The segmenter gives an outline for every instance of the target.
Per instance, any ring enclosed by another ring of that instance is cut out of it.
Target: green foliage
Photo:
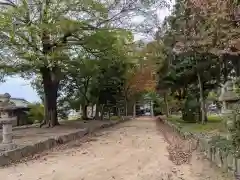
[[[116,120],[114,121],[120,120],[120,117],[116,116],[111,116],[110,120]]]
[[[157,14],[150,9],[164,5],[164,1],[157,1],[153,0],[145,1],[114,1],[114,2],[94,0],[61,0],[45,1],[35,0],[31,1],[22,0],[14,2],[7,1],[0,3],[1,7],[0,18],[0,68],[8,73],[18,73],[27,78],[34,76],[38,77],[33,83],[45,104],[46,111],[46,116],[49,126],[57,125],[57,109],[58,97],[65,97],[73,100],[78,99],[73,103],[68,103],[69,106],[78,102],[85,104],[94,103],[99,100],[99,104],[116,104],[117,97],[121,95],[121,91],[124,83],[123,75],[126,67],[124,62],[131,49],[128,45],[132,43],[133,39],[132,32],[124,29],[134,30],[135,29],[141,30],[148,29],[148,26],[134,26],[127,18],[140,15],[143,17],[153,18]],[[71,95],[68,90],[74,91],[74,95]],[[73,98],[80,96],[80,98]]]
[[[217,135],[215,134],[220,134],[224,136],[226,135],[227,130],[224,124],[224,123],[223,119],[218,116],[208,116],[208,123],[206,124],[194,123],[190,123],[183,120],[181,116],[171,115],[168,119],[179,127],[185,132],[190,132],[200,134],[198,133],[203,134],[210,137]]]
[[[182,114],[182,119],[187,122],[195,122],[199,121],[199,114],[200,106],[198,101],[196,101],[196,99],[191,98],[187,98],[187,100],[185,102]]]
[[[212,91],[210,91],[207,97],[207,99],[214,102],[218,100],[218,96],[219,96],[216,92]]]
[[[174,90],[178,90],[176,89],[187,87],[192,84],[196,86],[197,78],[197,72],[200,72],[203,79],[204,86],[204,90],[213,89],[219,85],[220,81],[220,71],[219,58],[216,56],[212,54],[206,53],[205,54],[201,53],[185,52],[187,53],[182,53],[178,55],[175,55],[172,60],[171,58],[172,63],[170,68],[167,74],[159,80],[159,88],[162,88],[164,85],[173,89]]]
[[[156,116],[161,115],[163,115],[162,108],[158,106],[155,106],[153,110],[154,112],[155,117]]]
[[[227,127],[230,134],[231,139],[233,147],[234,147],[234,151],[237,157],[240,157],[240,130],[239,132],[240,126],[240,111],[238,106],[237,104],[234,108],[233,113],[231,116],[225,118],[227,118]]]
[[[234,153],[234,148],[231,140],[228,140],[224,137],[219,135],[217,136],[213,136],[209,142],[209,144],[210,144],[215,147],[218,148],[227,153]]]
[[[235,25],[233,19],[234,15],[229,13],[237,9],[237,5],[227,0],[222,3],[219,1],[213,1],[205,3],[196,3],[199,1],[183,1],[177,0],[174,6],[173,11],[170,16],[166,18],[163,25],[160,29],[155,38],[164,43],[165,47],[163,52],[166,64],[164,68],[160,65],[159,70],[159,77],[158,90],[167,92],[171,91],[171,96],[183,102],[189,94],[196,96],[196,101],[200,101],[201,109],[202,123],[205,121],[204,114],[206,114],[205,107],[205,101],[209,92],[215,90],[231,76],[235,76],[240,73],[239,68],[238,55],[231,54],[232,51],[239,52],[238,44],[234,46],[232,41],[236,40],[239,44],[239,24]],[[225,51],[223,55],[222,52],[223,48]]]
[[[33,103],[35,104],[30,104],[29,107],[30,109],[27,114],[27,121],[29,124],[38,123],[42,122],[44,118],[44,106],[42,104],[38,103]]]

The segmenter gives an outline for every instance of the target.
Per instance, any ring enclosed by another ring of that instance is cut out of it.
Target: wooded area
[[[211,151],[210,156],[218,156],[220,166],[224,165],[222,157],[227,161],[228,155],[233,156],[230,164],[237,167],[240,155],[240,57],[240,2],[236,0],[177,0],[173,3],[167,0],[30,0],[0,0],[0,82],[2,83],[9,77],[17,75],[29,80],[41,99],[39,103],[34,103],[27,107],[28,111],[29,124],[40,122],[40,126],[55,127],[65,120],[70,123],[68,116],[72,110],[83,112],[75,123],[94,123],[99,122],[89,120],[103,120],[124,119],[124,116],[133,116],[135,120],[132,126],[141,128],[135,116],[140,104],[149,103],[147,108],[151,107],[151,113],[145,113],[146,116],[155,115],[158,127],[165,139],[164,130],[171,136],[175,136],[175,131],[179,131],[185,138],[191,135],[192,139],[200,137],[205,140],[201,145],[206,142],[205,152]],[[145,130],[137,130],[126,127],[127,131],[148,133],[148,129],[156,126],[147,122],[154,119],[141,117]],[[127,136],[131,145],[135,142],[139,143],[140,138]],[[160,11],[169,7],[170,15],[166,16]],[[145,147],[147,151],[152,148],[151,143],[156,143],[148,138],[150,145]],[[92,107],[92,114],[93,118],[88,116],[88,107]],[[150,133],[158,141],[158,132]],[[127,133],[118,130],[117,137]],[[10,95],[6,93],[9,98],[3,104],[9,102]],[[176,148],[168,142],[172,147],[175,154]],[[177,142],[176,147],[180,147],[181,142]],[[41,130],[52,131],[43,128]]]
[[[238,93],[240,69],[239,58],[240,41],[239,24],[239,4],[233,0],[219,1],[195,1],[189,0],[183,1],[177,0],[172,8],[170,16],[166,17],[162,24],[159,20],[158,10],[164,7],[168,7],[168,3],[164,1],[117,1],[73,0],[69,1],[63,0],[35,0],[31,1],[23,0],[16,2],[9,0],[1,1],[0,25],[1,47],[0,54],[1,78],[17,74],[25,78],[33,78],[32,84],[41,98],[44,105],[44,119],[42,123],[52,127],[59,124],[59,118],[65,119],[71,109],[79,110],[81,106],[83,113],[82,119],[87,119],[87,107],[96,105],[95,119],[102,119],[105,112],[120,117],[120,109],[124,109],[124,115],[128,115],[128,105],[134,106],[137,101],[145,97],[150,98],[154,103],[154,109],[155,115],[164,113],[168,116],[173,113],[181,112],[182,120],[207,124],[207,106],[208,100],[218,105],[218,110],[222,106],[218,99],[221,87],[229,80],[234,83],[234,91]],[[135,34],[141,34],[150,37],[147,41],[135,40]],[[139,19],[134,22],[134,18]]]
[[[97,105],[97,111],[103,115],[105,111],[112,111],[117,112],[116,109],[126,105],[129,101],[133,100],[136,94],[143,92],[149,85],[152,75],[151,69],[147,70],[143,52],[144,46],[140,47],[142,42],[135,42],[133,32],[141,33],[151,28],[147,25],[156,19],[155,14],[151,9],[165,6],[166,2],[144,1],[112,1],[78,0],[56,0],[52,1],[48,0],[41,1],[37,0],[30,1],[26,0],[21,0],[17,2],[9,0],[0,1],[1,8],[0,19],[1,50],[0,53],[1,77],[18,74],[25,78],[34,79],[32,83],[44,103],[45,111],[45,116],[43,124],[53,127],[58,124],[58,116],[65,118],[70,109],[74,109],[79,110],[80,106],[83,108],[83,119],[87,119],[86,112],[86,107],[90,105]],[[149,18],[147,22],[135,25],[130,19],[139,16]]]

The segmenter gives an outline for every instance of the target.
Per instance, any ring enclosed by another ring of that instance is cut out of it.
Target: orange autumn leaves
[[[232,7],[233,9],[233,4],[232,0],[223,0],[225,1],[219,0],[190,0],[191,3],[196,7],[200,8],[200,9],[205,11],[208,12],[212,11],[216,12],[216,10],[227,11],[231,9]]]
[[[239,31],[240,13],[240,9],[239,2],[234,0],[191,0],[187,1],[190,2],[191,6],[189,7],[192,7],[194,12],[196,12],[196,8],[200,10],[201,14],[204,18],[205,22],[210,21],[208,26],[212,25],[214,27],[211,29],[219,28],[213,33],[215,33],[214,38],[219,37],[219,42],[221,39],[220,45],[224,45],[224,48],[225,52],[223,51],[225,53],[227,52],[231,54],[233,50],[233,55],[238,55],[240,51],[240,40]],[[214,47],[217,48],[219,47]]]
[[[129,89],[129,93],[132,95],[143,92],[147,91],[151,91],[155,90],[156,85],[155,74],[153,67],[149,64],[145,64],[145,65],[138,67],[135,70],[129,77],[127,84],[127,88]]]
[[[135,65],[134,66],[127,74],[127,79],[126,88],[128,92],[128,96],[132,96],[140,94],[144,92],[155,91],[156,89],[157,83],[156,74],[158,67],[157,63],[161,57],[162,52],[162,48],[161,44],[157,41],[153,41],[145,45],[140,51],[136,51],[135,61]]]

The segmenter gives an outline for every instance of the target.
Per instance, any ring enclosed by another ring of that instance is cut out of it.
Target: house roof
[[[6,96],[10,98],[9,101],[10,99],[10,103],[12,103],[17,107],[21,108],[25,107],[29,107],[28,106],[30,103],[24,99],[22,98],[13,98],[8,94],[7,93],[5,94],[0,94],[0,101],[5,98],[7,97],[5,96],[8,95],[10,96]]]
[[[14,103],[17,107],[28,107],[28,106],[30,103],[24,99],[20,98],[10,98],[10,102]]]

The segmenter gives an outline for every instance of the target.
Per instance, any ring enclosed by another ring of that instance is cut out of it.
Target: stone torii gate
[[[153,108],[154,104],[152,100],[147,99],[141,102],[138,101],[133,104],[133,118],[136,118],[136,106],[139,105],[137,106],[141,105],[139,106],[144,105],[148,105],[150,109],[150,116],[153,117],[154,117],[154,109]]]

